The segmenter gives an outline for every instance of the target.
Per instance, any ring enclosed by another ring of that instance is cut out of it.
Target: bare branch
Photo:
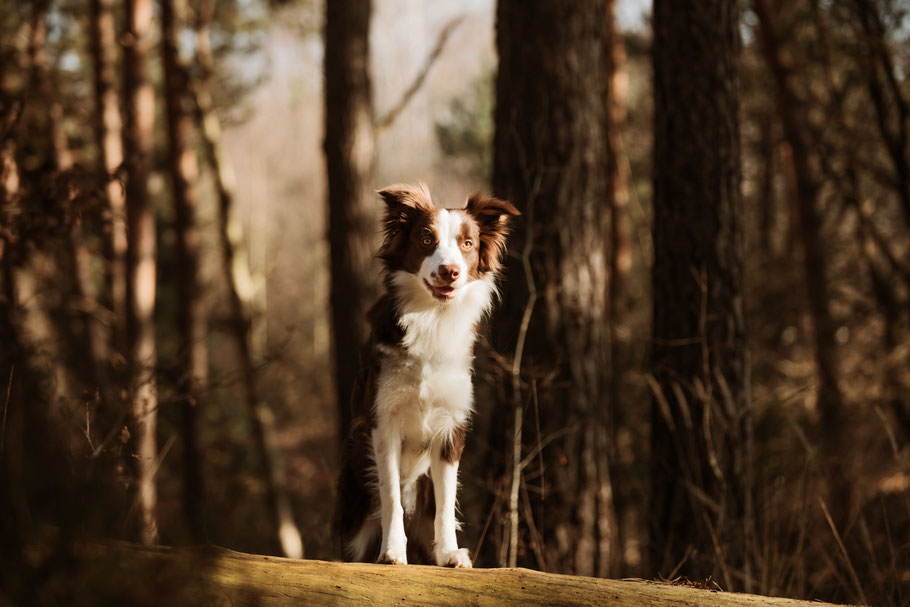
[[[391,126],[423,85],[432,67],[442,52],[449,38],[454,31],[464,21],[464,16],[460,16],[449,21],[440,32],[435,45],[433,49],[426,59],[422,67],[410,85],[404,92],[395,105],[386,113],[380,117],[374,119],[374,127],[376,131],[380,132]]]
[[[525,342],[531,317],[538,295],[530,259],[534,242],[534,201],[540,187],[541,178],[538,173],[527,202],[527,237],[522,253],[522,263],[529,293],[523,314],[513,360],[512,371],[513,408],[514,412],[512,471],[509,506],[509,540],[508,567],[516,567],[518,546],[519,504],[519,490],[523,466],[521,462],[523,409],[520,396],[521,390],[520,374]]]

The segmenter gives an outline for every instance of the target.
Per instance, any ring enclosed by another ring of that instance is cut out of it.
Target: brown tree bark
[[[116,85],[116,51],[118,42],[114,14],[114,0],[90,0],[90,13],[91,51],[93,68],[95,105],[94,110],[94,126],[98,157],[98,170],[107,208],[105,243],[107,262],[105,269],[105,297],[112,313],[112,322],[108,344],[122,357],[126,357],[126,257],[127,245],[125,199],[124,187],[116,175],[123,162],[122,122]]]
[[[213,170],[216,191],[218,195],[218,229],[223,258],[223,275],[228,291],[231,335],[237,347],[241,367],[244,396],[255,441],[265,474],[267,501],[277,541],[285,555],[294,558],[302,558],[304,551],[303,541],[293,516],[286,486],[284,466],[275,434],[273,413],[261,396],[251,345],[251,321],[239,293],[235,259],[241,229],[233,215],[234,193],[234,177],[228,162],[221,149],[220,124],[214,112],[210,91],[214,65],[209,35],[209,27],[214,14],[215,0],[206,0],[199,8],[196,25],[196,59],[201,71],[201,77],[194,91],[195,113],[207,159]]]
[[[136,484],[136,506],[139,518],[138,533],[144,544],[156,543],[158,538],[157,515],[157,495],[155,477],[157,407],[158,407],[155,376],[156,350],[154,317],[156,286],[156,244],[155,213],[148,189],[148,179],[152,169],[154,138],[154,93],[148,77],[147,63],[151,40],[152,0],[125,0],[125,19],[123,75],[125,118],[123,133],[124,163],[127,175],[126,200],[128,245],[127,254],[127,339],[131,379],[129,385],[131,439],[135,456]]]
[[[899,202],[905,222],[910,223],[910,100],[902,88],[902,82],[898,75],[893,54],[888,42],[889,32],[882,15],[882,5],[871,0],[853,0],[852,5],[859,31],[857,35],[862,52],[857,53],[857,62],[866,77],[866,88],[875,111],[876,123],[880,137],[891,165],[890,184]],[[897,301],[886,292],[894,286],[889,286],[870,264],[870,270],[880,306],[884,311],[885,325],[885,347],[891,352],[899,341],[896,332],[900,315]],[[910,396],[895,376],[895,371],[888,371],[886,380],[892,393],[891,406],[905,436],[910,437]]]
[[[905,221],[910,222],[910,103],[905,96],[886,37],[886,30],[877,3],[870,0],[853,0],[853,11],[860,26],[863,51],[860,60],[867,78],[866,86],[875,111],[879,133],[892,166],[894,189],[900,202]]]
[[[325,131],[324,148],[328,179],[328,236],[330,248],[330,296],[336,388],[339,416],[339,440],[344,441],[350,422],[350,395],[359,370],[359,355],[369,333],[365,314],[378,295],[378,277],[374,269],[373,255],[378,244],[378,210],[372,184],[375,146],[371,84],[369,76],[369,33],[372,0],[352,0],[345,2],[327,2],[325,29]]]
[[[54,186],[57,190],[57,204],[68,230],[63,248],[50,248],[45,280],[60,286],[60,297],[54,300],[48,315],[62,345],[56,362],[62,368],[58,374],[71,376],[60,395],[66,398],[73,397],[77,389],[97,393],[103,400],[107,400],[107,366],[108,356],[98,297],[91,270],[92,255],[84,242],[83,231],[83,210],[75,205],[80,193],[72,177],[75,160],[64,127],[64,110],[55,84],[56,71],[47,54],[48,18],[50,2],[40,1],[33,4],[29,49],[30,75],[30,91],[45,109],[43,133],[50,145],[50,160],[54,169]]]
[[[201,433],[200,415],[203,403],[202,393],[207,376],[205,304],[199,283],[199,235],[196,225],[197,198],[194,188],[199,175],[196,154],[192,139],[193,126],[191,101],[188,88],[187,74],[180,62],[178,46],[182,22],[179,16],[187,11],[184,0],[161,0],[162,40],[161,44],[169,151],[168,155],[177,239],[177,276],[179,352],[178,398],[182,413],[182,432],[184,444],[184,513],[190,535],[198,541],[205,538],[205,495],[200,443]]]
[[[588,577],[556,575],[522,569],[474,569],[453,571],[443,567],[407,566],[329,562],[309,560],[293,561],[220,549],[195,551],[121,545],[86,546],[79,553],[81,569],[90,581],[113,573],[118,589],[126,588],[130,596],[143,596],[141,589],[154,589],[162,584],[179,588],[178,605],[191,604],[274,607],[309,605],[357,606],[366,604],[385,605],[416,603],[423,606],[473,605],[479,607],[542,605],[553,607],[738,607],[826,607],[827,603],[721,592],[685,584],[673,584],[634,580],[607,580]],[[118,596],[108,580],[102,577],[103,589],[111,596]]]
[[[627,207],[629,186],[625,166],[627,161],[621,132],[626,119],[626,101],[625,42],[617,24],[615,0],[609,0],[606,29],[609,42],[605,45],[607,68],[605,97],[607,101],[607,195],[610,217],[607,318],[608,340],[608,382],[607,395],[609,406],[601,408],[603,428],[599,450],[611,456],[598,461],[600,493],[598,516],[598,576],[605,577],[616,571],[618,561],[619,540],[616,508],[609,506],[614,502],[612,483],[610,479],[610,464],[616,452],[613,446],[615,439],[614,412],[620,407],[621,389],[623,382],[623,367],[619,360],[622,347],[617,330],[621,317],[620,305],[622,284],[631,264],[631,253]]]
[[[610,207],[610,276],[616,278],[610,280],[610,300],[611,314],[625,275],[628,271],[631,263],[631,256],[628,217],[626,217],[629,192],[628,176],[625,167],[627,161],[622,134],[627,113],[626,106],[627,83],[625,42],[617,23],[615,6],[617,0],[611,0],[607,13],[607,33],[609,40],[606,59],[607,63],[606,97],[609,110],[607,114],[608,122],[607,143],[609,147],[608,192],[608,203]]]
[[[762,112],[759,122],[761,137],[757,146],[756,155],[760,164],[760,176],[758,180],[758,189],[756,201],[760,205],[759,214],[759,243],[760,249],[766,258],[770,259],[774,252],[772,248],[772,236],[776,214],[774,184],[774,177],[777,169],[775,152],[778,139],[774,132],[774,120],[771,112]]]
[[[493,189],[496,195],[512,201],[525,215],[512,236],[503,286],[503,302],[494,320],[494,347],[511,359],[513,419],[493,421],[493,429],[510,428],[509,435],[493,437],[493,444],[513,444],[510,512],[516,527],[521,468],[529,467],[524,483],[531,505],[523,513],[525,533],[522,543],[509,528],[502,533],[511,536],[509,562],[532,562],[532,552],[539,568],[580,574],[611,573],[616,535],[605,435],[608,350],[607,335],[609,184],[608,108],[603,99],[610,77],[606,59],[613,51],[607,20],[611,3],[603,0],[575,3],[499,1],[497,12],[497,47],[500,60],[496,88]],[[539,407],[525,413],[524,406],[536,396]],[[539,430],[522,432],[524,422],[531,428],[539,422]]]
[[[819,383],[817,402],[821,417],[819,434],[824,460],[824,470],[829,486],[830,509],[838,526],[842,525],[849,508],[849,491],[843,482],[843,430],[844,399],[839,385],[838,352],[835,336],[837,327],[829,309],[830,296],[827,281],[827,265],[821,242],[821,219],[818,208],[822,182],[813,160],[809,139],[804,126],[808,124],[808,111],[797,97],[792,60],[783,47],[777,22],[774,3],[769,0],[753,0],[753,8],[758,18],[758,29],[766,62],[777,86],[777,111],[783,134],[784,144],[781,150],[781,159],[791,204],[795,209],[802,247],[808,306],[812,322],[814,354]]]
[[[693,3],[656,0],[653,15],[654,112],[653,223],[654,259],[652,273],[653,323],[652,484],[650,557],[652,574],[668,577],[683,575],[691,579],[717,578],[725,589],[749,591],[752,586],[751,560],[754,541],[751,462],[750,371],[745,335],[742,294],[742,210],[739,117],[739,12],[736,0],[715,0]]]

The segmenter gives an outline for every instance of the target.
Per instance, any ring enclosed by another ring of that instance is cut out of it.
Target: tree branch
[[[410,85],[404,92],[395,105],[386,113],[380,117],[374,119],[374,127],[377,132],[381,132],[391,126],[423,85],[432,67],[442,52],[449,38],[454,31],[463,21],[465,17],[461,16],[449,21],[440,32],[435,45],[433,49],[426,59],[422,67]]]

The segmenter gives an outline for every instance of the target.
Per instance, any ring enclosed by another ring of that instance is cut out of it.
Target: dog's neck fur
[[[403,332],[401,344],[408,352],[410,356],[425,362],[470,364],[477,323],[491,307],[496,290],[493,275],[489,274],[468,284],[455,302],[443,303],[436,301],[421,284],[419,277],[404,271],[391,273],[389,284],[394,298],[397,315],[397,323]]]

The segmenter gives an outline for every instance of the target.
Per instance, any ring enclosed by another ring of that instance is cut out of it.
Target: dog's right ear
[[[408,235],[408,228],[412,223],[417,215],[430,211],[434,206],[431,199],[429,190],[424,183],[419,182],[417,186],[402,184],[391,185],[377,192],[386,204],[386,210],[382,223],[384,238],[377,256],[388,265],[392,265],[400,255],[406,244]]]

